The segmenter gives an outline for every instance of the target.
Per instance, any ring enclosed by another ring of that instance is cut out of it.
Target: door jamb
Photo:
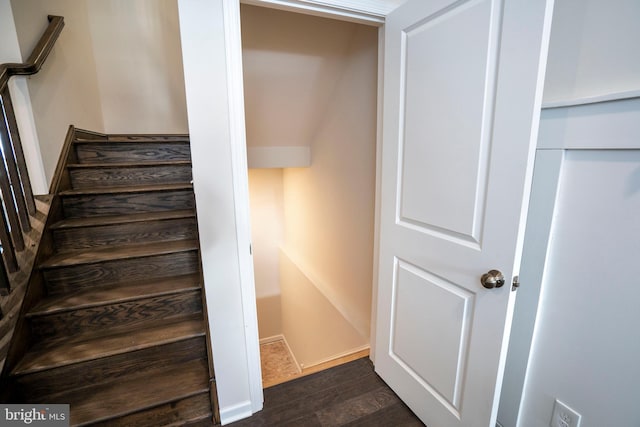
[[[358,23],[368,25],[379,26],[384,24],[386,14],[390,11],[390,7],[384,7],[380,6],[379,2],[372,2],[365,0],[360,0],[361,6],[351,6],[339,5],[334,1],[325,1],[321,2],[314,0],[240,0],[241,3],[251,5],[277,9],[299,13]]]
[[[234,184],[236,223],[236,232],[239,248],[249,248],[251,244],[248,180],[248,168],[246,160],[246,138],[244,124],[244,104],[242,54],[240,27],[240,0],[223,0],[227,53],[228,81],[227,80],[231,132],[230,136],[232,172]],[[370,340],[372,350],[376,331],[375,325],[378,282],[377,283],[379,235],[380,182],[381,162],[382,115],[384,39],[384,14],[379,21],[369,21],[368,24],[378,26],[378,85],[377,111],[376,156],[375,211],[372,295],[372,318]],[[258,330],[252,253],[248,250],[238,250],[240,273],[240,281],[245,329],[252,331]],[[245,334],[245,346],[248,363],[248,373],[252,413],[262,410],[263,400],[259,342],[255,333]],[[337,7],[324,10],[325,16],[331,15],[332,19],[354,21],[348,18],[355,10]],[[291,5],[287,10],[296,10],[300,13],[310,14],[309,10],[301,7],[298,1],[283,0],[276,3]],[[259,3],[266,6],[274,1],[241,1],[250,4]],[[370,358],[375,362],[375,356],[372,351]],[[339,11],[350,12],[347,16]]]

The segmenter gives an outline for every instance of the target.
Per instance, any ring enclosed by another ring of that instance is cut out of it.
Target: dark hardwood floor
[[[377,427],[420,426],[424,425],[381,379],[374,371],[371,363],[368,358],[363,358],[321,372],[268,388],[264,390],[264,409],[251,417],[229,425],[234,427],[253,426],[303,426],[307,427],[318,426],[350,426]]]

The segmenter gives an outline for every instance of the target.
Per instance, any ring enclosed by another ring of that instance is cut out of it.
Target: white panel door
[[[377,323],[375,352],[376,370],[420,418],[430,427],[495,425],[499,387],[513,302],[510,279],[517,274],[538,122],[552,4],[552,0],[429,0],[410,0],[387,17],[385,29],[382,195]],[[490,290],[481,285],[481,276],[493,268],[503,272],[507,284]]]

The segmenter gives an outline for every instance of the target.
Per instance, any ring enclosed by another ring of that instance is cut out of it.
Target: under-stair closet
[[[253,254],[264,388],[348,359],[368,355],[372,296],[376,158],[377,28],[354,23],[254,6],[241,5],[246,124]]]

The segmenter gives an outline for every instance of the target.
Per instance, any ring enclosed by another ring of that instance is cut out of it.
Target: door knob
[[[482,275],[480,280],[483,286],[488,289],[499,288],[503,286],[505,282],[504,276],[500,271],[496,270],[492,270]]]

